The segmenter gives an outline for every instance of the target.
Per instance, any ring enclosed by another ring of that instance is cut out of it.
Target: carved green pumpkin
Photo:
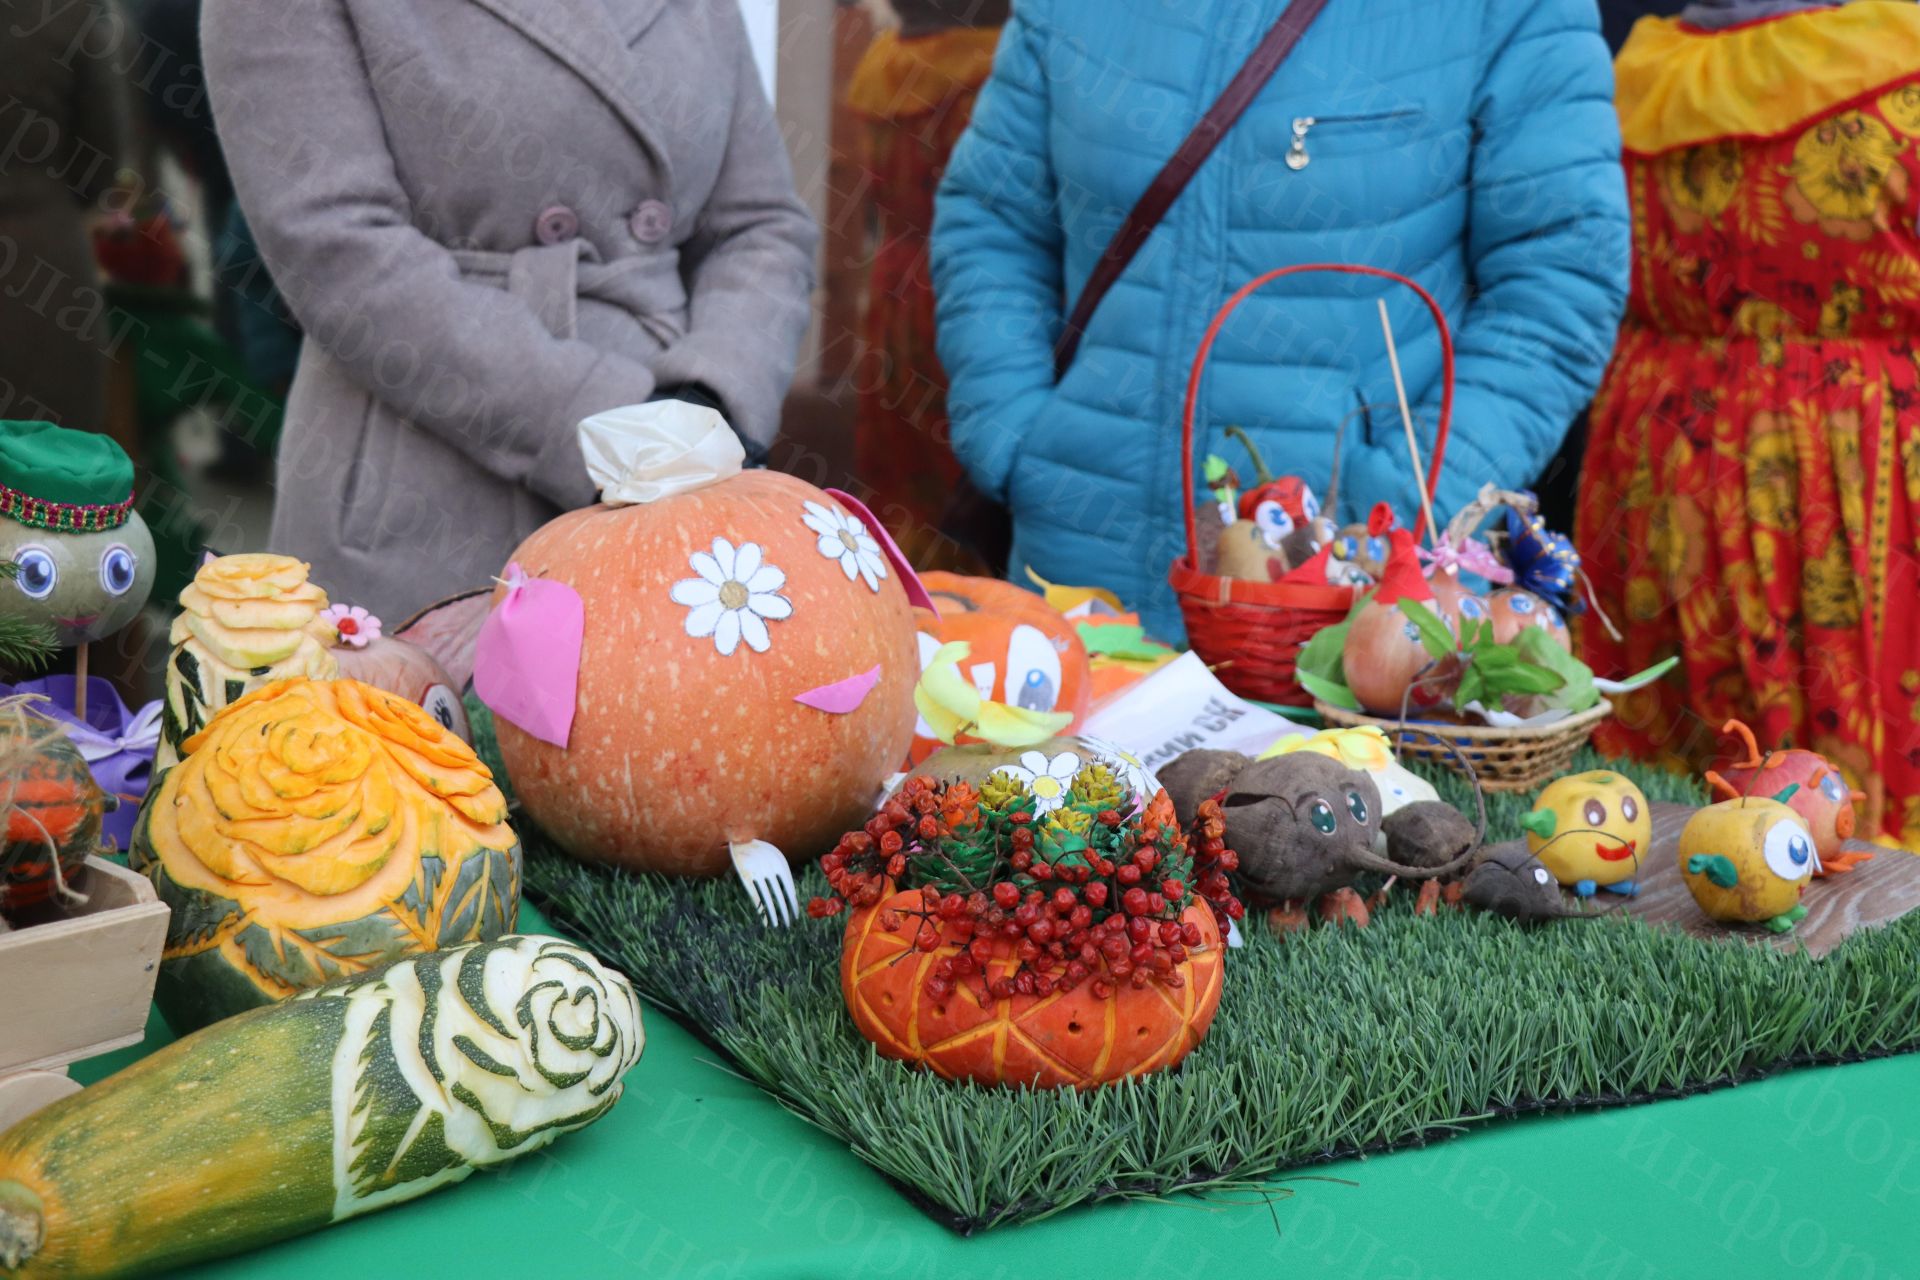
[[[134,833],[131,864],[150,877],[172,913],[155,999],[179,1032],[411,954],[510,933],[517,918],[521,854],[501,792],[471,749],[407,699],[350,680],[288,680],[259,689],[218,714],[154,788]]]

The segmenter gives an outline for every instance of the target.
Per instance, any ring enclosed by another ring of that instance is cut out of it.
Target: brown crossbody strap
[[[1128,266],[1191,179],[1281,65],[1328,0],[1292,0],[1246,62],[1144,191],[1097,262],[1055,345],[1056,381],[1072,363],[1086,326],[1100,302]]]

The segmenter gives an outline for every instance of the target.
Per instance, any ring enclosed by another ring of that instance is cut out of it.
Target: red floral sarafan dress
[[[863,346],[851,372],[858,396],[855,436],[856,471],[882,499],[874,507],[915,568],[981,573],[986,568],[939,532],[940,521],[963,472],[951,450],[946,406],[947,378],[935,351],[935,317],[929,258],[935,194],[953,148],[968,125],[975,98],[990,72],[999,29],[965,27],[904,39],[889,31],[877,36],[853,76],[847,104],[863,118],[863,166],[873,211],[872,250],[862,332]]]
[[[1632,298],[1613,361],[1593,410],[1576,537],[1600,603],[1625,636],[1616,643],[1590,613],[1579,626],[1581,654],[1602,674],[1623,674],[1679,653],[1682,674],[1622,700],[1601,747],[1697,769],[1721,748],[1720,726],[1731,717],[1751,722],[1762,744],[1808,746],[1830,757],[1865,796],[1861,829],[1920,848],[1920,226],[1920,6],[1858,3],[1707,33],[1668,20],[1642,20],[1619,56],[1618,92],[1634,221]]]

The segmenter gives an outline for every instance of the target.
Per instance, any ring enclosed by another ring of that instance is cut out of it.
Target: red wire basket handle
[[[1355,264],[1326,263],[1296,265],[1275,269],[1252,279],[1226,300],[1214,316],[1195,355],[1187,387],[1183,409],[1182,492],[1189,562],[1196,563],[1197,524],[1194,507],[1194,427],[1199,390],[1210,351],[1229,317],[1246,298],[1271,281],[1296,273],[1325,272],[1372,276],[1402,284],[1415,292],[1430,310],[1440,335],[1443,359],[1443,386],[1439,420],[1427,481],[1428,503],[1434,500],[1449,434],[1455,384],[1453,340],[1444,313],[1432,296],[1412,279],[1390,270]],[[1425,512],[1418,517],[1415,532],[1416,542],[1425,535]]]

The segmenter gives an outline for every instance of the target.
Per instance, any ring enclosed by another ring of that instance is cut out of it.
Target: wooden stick
[[[74,711],[76,718],[84,724],[86,719],[89,645],[83,642],[77,646],[75,656],[75,668],[76,684],[74,702]]]
[[[1424,518],[1429,544],[1433,545],[1437,541],[1438,533],[1427,490],[1427,483],[1420,455],[1401,369],[1385,300],[1377,298],[1377,303],[1392,374]]]

